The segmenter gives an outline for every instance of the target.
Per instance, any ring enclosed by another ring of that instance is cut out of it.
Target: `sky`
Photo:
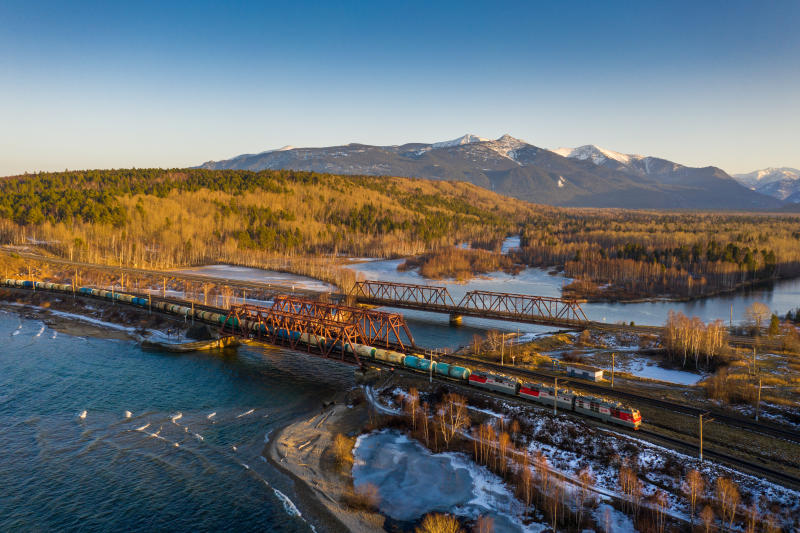
[[[37,171],[93,168],[182,167],[285,146],[327,146],[357,142],[382,145],[448,140],[468,133],[494,138],[506,133],[545,148],[591,144],[622,152],[658,156],[693,166],[716,165],[733,174],[777,165],[800,168],[800,1],[544,2],[264,2],[60,2],[0,1],[0,176]]]

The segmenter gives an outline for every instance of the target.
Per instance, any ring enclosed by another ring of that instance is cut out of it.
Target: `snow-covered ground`
[[[667,515],[680,520],[687,520],[689,516],[688,504],[682,494],[682,484],[686,471],[696,468],[706,480],[707,493],[712,495],[714,479],[722,476],[732,479],[746,498],[754,497],[760,503],[762,512],[770,508],[778,515],[776,519],[793,532],[800,527],[800,491],[796,491],[707,460],[702,463],[695,457],[616,432],[611,428],[590,426],[578,419],[563,415],[553,416],[549,411],[498,401],[496,405],[472,410],[491,416],[499,427],[501,418],[507,421],[513,417],[523,424],[523,437],[528,451],[534,454],[540,452],[546,456],[552,470],[574,481],[582,468],[588,467],[595,479],[594,490],[600,497],[601,503],[594,516],[601,528],[607,523],[612,525],[612,531],[633,531],[633,523],[623,514],[603,506],[602,501],[610,497],[622,498],[618,484],[618,473],[621,462],[628,462],[637,472],[642,485],[642,496],[646,498],[659,490],[667,491],[668,498]],[[395,398],[403,394],[394,388],[390,397]],[[378,400],[374,394],[368,399],[375,404]]]
[[[628,364],[624,370],[637,376],[673,383],[685,385],[693,385],[704,379],[704,375],[681,370],[669,369],[663,368],[653,363],[650,360],[643,357],[635,357],[628,360]],[[610,367],[605,370],[611,371]]]

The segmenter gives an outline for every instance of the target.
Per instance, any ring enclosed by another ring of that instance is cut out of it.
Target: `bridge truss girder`
[[[360,297],[425,305],[454,306],[454,302],[446,287],[377,281],[357,281],[350,294],[357,298]]]

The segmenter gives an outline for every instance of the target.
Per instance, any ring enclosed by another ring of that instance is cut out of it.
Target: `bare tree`
[[[755,533],[757,524],[759,517],[758,506],[754,500],[746,510],[746,533]]]
[[[406,411],[410,416],[412,420],[412,426],[415,431],[416,429],[416,419],[419,407],[419,394],[417,388],[411,387],[408,392],[404,398],[404,406]]]
[[[455,435],[464,428],[469,426],[469,419],[466,401],[464,397],[454,393],[449,393],[445,395],[442,403],[437,406],[436,415],[445,445],[447,447]]]
[[[759,332],[764,324],[770,319],[771,312],[768,306],[761,302],[754,302],[745,310],[745,317],[749,324],[751,324],[756,331]]]
[[[694,515],[698,496],[703,492],[704,488],[705,482],[700,472],[695,469],[691,469],[687,474],[683,489],[689,500],[691,525],[693,526]]]
[[[618,481],[621,491],[626,497],[632,511],[638,510],[639,499],[641,492],[641,484],[634,470],[625,464],[620,467],[618,477]]]
[[[427,403],[423,403],[422,408],[421,416],[420,416],[423,426],[425,440],[426,446],[430,447],[429,430],[429,424],[428,417],[429,407]]]
[[[710,506],[706,505],[700,514],[701,520],[703,521],[705,533],[709,533],[713,530],[715,514]]]
[[[584,508],[589,501],[592,494],[592,487],[595,481],[594,477],[591,471],[588,467],[583,467],[578,473],[579,486],[575,496],[577,512],[578,516],[577,521],[578,529],[581,525]]]
[[[656,517],[656,529],[659,533],[663,533],[666,523],[666,511],[669,504],[666,492],[657,489],[653,496],[653,500],[655,505]]]
[[[728,478],[722,477],[718,477],[716,481],[716,495],[719,502],[723,521],[727,520],[732,528],[740,497],[738,488],[734,482]]]
[[[498,441],[498,450],[500,457],[500,469],[504,476],[504,478],[507,471],[508,462],[507,458],[511,447],[511,438],[507,432],[503,431],[499,436]]]
[[[521,455],[520,464],[520,478],[523,495],[523,500],[525,504],[525,511],[527,513],[531,503],[533,492],[533,474],[531,470],[530,457],[528,450],[523,450]]]

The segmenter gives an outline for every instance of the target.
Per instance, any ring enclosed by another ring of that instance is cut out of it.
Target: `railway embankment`
[[[35,291],[3,287],[0,290],[0,304],[28,317],[40,319],[55,331],[76,336],[87,336],[116,339],[178,344],[188,340],[186,334],[192,325],[181,318],[157,312],[151,313],[146,310],[123,304],[102,301],[84,297],[59,294],[48,291]]]

